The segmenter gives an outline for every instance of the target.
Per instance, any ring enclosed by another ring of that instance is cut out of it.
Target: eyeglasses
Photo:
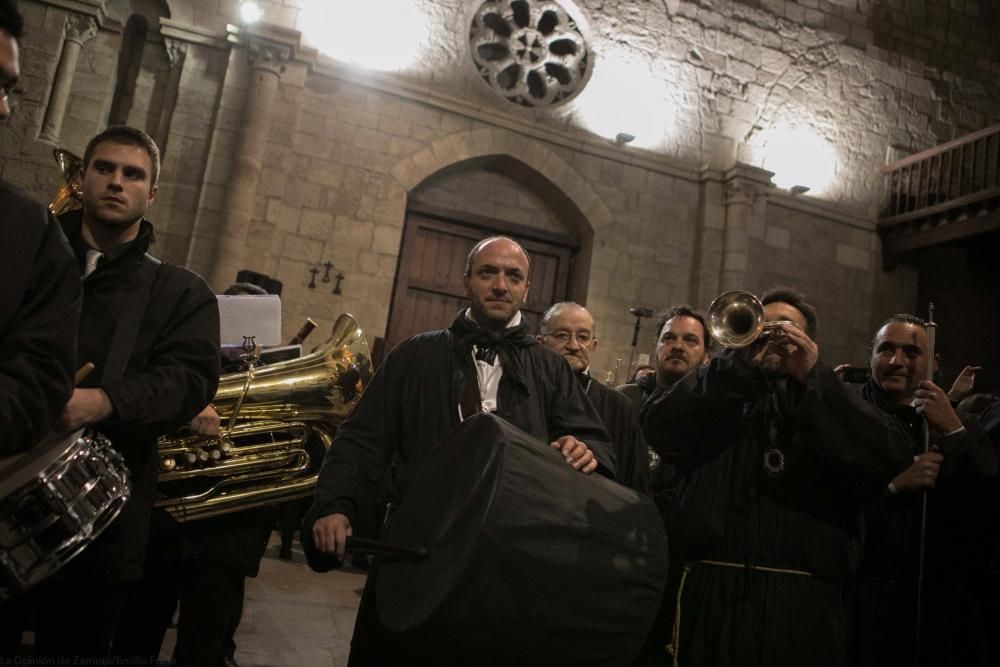
[[[593,339],[593,335],[588,332],[581,332],[573,333],[566,331],[556,331],[558,332],[543,334],[543,336],[555,339],[558,343],[563,344],[567,343],[572,336],[580,345],[588,345]]]

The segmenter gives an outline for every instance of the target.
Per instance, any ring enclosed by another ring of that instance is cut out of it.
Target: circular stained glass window
[[[584,87],[588,77],[591,60],[585,40],[576,23],[559,3],[549,0],[488,0],[482,3],[472,19],[469,38],[471,56],[482,79],[493,91],[510,101],[528,107],[551,106],[570,99]]]

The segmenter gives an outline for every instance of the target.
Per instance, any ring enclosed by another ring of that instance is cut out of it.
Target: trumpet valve
[[[775,321],[769,321],[764,324],[760,337],[762,339],[776,340],[785,336],[785,331],[783,324],[788,324],[796,328],[800,328],[796,322],[789,320],[777,320]]]

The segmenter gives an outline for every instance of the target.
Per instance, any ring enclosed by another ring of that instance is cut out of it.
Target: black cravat
[[[492,366],[494,364],[497,354],[496,346],[489,346],[481,345],[476,347],[475,354],[475,359],[478,361],[483,361]]]
[[[524,379],[519,356],[519,348],[526,348],[538,343],[529,335],[527,324],[523,322],[516,326],[497,331],[480,328],[478,324],[467,316],[464,311],[458,314],[449,328],[456,340],[456,351],[460,358],[468,359],[469,353],[475,349],[475,358],[492,364],[498,355],[503,368],[504,377],[514,386],[524,393],[528,393],[527,385]],[[475,372],[475,368],[470,368],[471,373]]]

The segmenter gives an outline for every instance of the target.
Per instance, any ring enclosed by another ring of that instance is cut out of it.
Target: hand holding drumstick
[[[100,388],[75,388],[69,401],[64,408],[57,427],[57,431],[68,433],[76,430],[87,424],[93,424],[102,421],[112,414],[114,407],[104,390]],[[75,386],[80,384],[95,368],[93,362],[87,362],[76,373],[74,377]]]

